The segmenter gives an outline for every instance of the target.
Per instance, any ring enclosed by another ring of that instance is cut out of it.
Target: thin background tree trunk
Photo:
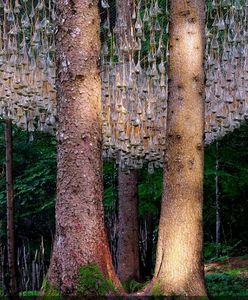
[[[219,181],[219,173],[218,175],[219,169],[219,144],[217,140],[216,142],[216,164],[215,169],[216,167],[215,184],[215,197],[216,215],[216,235],[217,257],[219,254],[219,248],[221,241],[221,215],[220,200]]]
[[[116,287],[121,286],[115,274],[113,266],[104,224],[102,168],[102,132],[101,109],[101,84],[99,68],[100,46],[100,24],[97,0],[77,0],[71,1],[57,0],[57,25],[58,31],[56,35],[57,83],[58,118],[58,129],[57,133],[58,145],[58,165],[56,211],[56,234],[52,258],[48,275],[48,283],[57,288],[65,295],[76,295],[80,268],[92,263],[97,264],[106,278],[110,278]]]
[[[139,237],[138,214],[138,197],[137,192],[138,178],[138,174],[137,170],[123,171],[119,169],[118,176],[118,194],[119,212],[119,216],[117,258],[117,273],[121,281],[126,281],[130,279],[134,279],[138,280],[140,276],[139,267]]]
[[[9,286],[10,290],[9,292],[11,296],[18,296],[17,275],[16,255],[15,242],[15,235],[14,212],[14,203],[13,180],[13,154],[12,131],[12,119],[6,119],[5,124],[5,132],[6,154],[6,183],[7,205],[7,245],[8,263],[10,282]]]
[[[170,21],[169,34],[170,38],[169,45],[170,54],[169,59],[169,93],[168,112],[167,149],[165,158],[164,177],[164,190],[162,202],[155,273],[153,283],[153,290],[166,295],[202,296],[206,294],[204,278],[202,255],[203,238],[202,221],[204,150],[204,55],[205,0],[189,0],[185,1],[179,0],[170,0]]]

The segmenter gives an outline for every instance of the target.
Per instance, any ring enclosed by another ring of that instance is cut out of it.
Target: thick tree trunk
[[[56,35],[57,67],[58,130],[57,134],[58,144],[58,166],[56,212],[56,235],[51,263],[48,275],[49,284],[57,288],[65,295],[77,295],[77,282],[80,268],[92,263],[97,264],[106,278],[110,278],[118,288],[120,284],[114,272],[104,224],[103,199],[102,166],[101,87],[99,67],[100,46],[98,0],[77,0],[71,1],[57,0],[57,25],[58,31]]]
[[[9,294],[12,296],[18,296],[17,275],[16,255],[15,242],[15,235],[14,212],[14,204],[13,181],[13,154],[12,131],[12,120],[8,119],[5,122],[5,132],[6,154],[6,183],[7,205],[7,242],[8,264],[10,281],[9,284]]]
[[[139,237],[138,214],[138,197],[137,192],[138,178],[138,174],[137,170],[131,170],[126,172],[119,169],[118,174],[118,192],[119,214],[118,239],[117,254],[117,272],[119,277],[121,281],[126,281],[130,279],[134,279],[138,280],[140,276],[139,269]]]
[[[203,67],[204,57],[204,37],[205,15],[204,10],[205,0],[190,0],[186,1],[176,0],[170,0],[171,18],[169,33],[170,37],[169,90],[168,117],[167,146],[164,173],[164,191],[162,203],[158,242],[156,265],[153,286],[154,291],[160,292],[166,295],[177,295],[200,296],[206,294],[202,258],[202,242],[203,238],[202,223],[203,181],[204,147],[204,71]]]

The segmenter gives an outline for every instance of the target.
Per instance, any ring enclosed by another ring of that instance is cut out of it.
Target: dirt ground
[[[247,276],[248,278],[248,255],[240,257],[233,257],[226,260],[222,262],[212,262],[205,265],[205,270],[206,274],[209,274],[217,272],[225,272],[237,269],[241,269],[240,272],[243,276]]]

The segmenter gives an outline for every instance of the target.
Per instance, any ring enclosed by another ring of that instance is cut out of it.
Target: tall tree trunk
[[[139,269],[139,237],[138,214],[138,198],[137,196],[138,174],[137,170],[123,171],[119,168],[118,175],[118,192],[119,214],[118,239],[117,254],[117,272],[119,277],[121,281],[126,281],[130,279],[134,279],[138,280],[140,276]]]
[[[116,287],[120,286],[113,267],[104,223],[102,169],[102,138],[101,115],[101,85],[99,68],[100,46],[98,0],[77,0],[71,1],[57,0],[57,25],[58,31],[56,35],[57,83],[58,118],[58,165],[56,211],[56,234],[50,268],[48,274],[48,283],[61,291],[63,295],[76,295],[80,269],[90,264],[96,264],[106,278],[110,278]]]
[[[205,23],[204,0],[189,0],[185,1],[177,0],[170,0],[171,18],[169,33],[170,39],[169,88],[167,147],[164,171],[164,191],[163,195],[160,221],[156,265],[153,286],[154,291],[158,290],[165,295],[179,295],[198,296],[206,294],[202,258],[202,242],[203,238],[202,223],[203,181],[204,153],[204,70],[203,66],[204,58],[204,29]]]
[[[216,142],[216,164],[215,169],[216,167],[215,182],[215,197],[216,215],[216,251],[217,257],[219,254],[219,248],[221,241],[221,216],[220,201],[219,182],[219,174],[218,176],[219,168],[219,144],[217,140]]]
[[[139,268],[140,270],[139,261],[139,236],[138,213],[138,172],[135,170],[125,171],[120,168],[118,170],[118,198],[119,210],[118,208],[119,218],[118,243],[117,248],[117,272],[120,280],[125,281],[132,278],[139,279],[140,275]],[[135,0],[129,0],[125,1],[121,0],[117,0],[116,2],[118,21],[122,22],[126,25],[121,27],[118,23],[119,29],[118,43],[120,48],[120,42],[121,40],[130,45],[133,43],[132,31],[132,12],[135,4]],[[127,52],[127,53],[120,51],[120,55],[123,60],[123,64],[129,65],[128,64],[132,54],[131,51]]]
[[[14,212],[14,204],[13,181],[13,154],[12,131],[12,120],[8,118],[5,122],[5,132],[6,154],[6,183],[7,205],[7,244],[8,264],[10,280],[9,287],[9,294],[12,296],[18,296],[17,275],[16,251],[15,246],[15,235]]]

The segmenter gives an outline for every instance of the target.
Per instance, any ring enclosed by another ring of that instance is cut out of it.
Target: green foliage
[[[40,291],[25,291],[20,293],[20,297],[38,297],[40,295]]]
[[[223,244],[210,243],[206,243],[204,246],[204,259],[208,262],[215,261],[224,261],[226,260],[235,254],[235,248],[239,245],[241,241],[239,241],[239,242],[232,246],[228,244],[223,243]]]
[[[58,297],[58,298],[60,297],[60,293],[58,289],[54,287],[49,283],[47,279],[45,279],[42,285],[41,292],[42,290],[41,294],[42,292],[42,297],[47,298],[54,297]]]
[[[248,188],[248,126],[246,122],[241,128],[226,136],[219,142],[219,162],[220,166],[218,172],[219,180],[221,216],[222,225],[221,230],[221,236],[224,247],[232,246],[240,242],[238,246],[231,251],[231,255],[239,255],[247,253],[248,238],[247,231],[247,223],[246,216],[248,213],[248,200],[247,198]],[[214,242],[215,238],[215,178],[216,172],[215,168],[216,160],[216,144],[207,147],[205,153],[205,171],[204,190],[205,194],[204,211],[204,230],[206,242]],[[242,253],[239,252],[244,249]]]
[[[163,297],[163,291],[161,287],[159,282],[155,282],[153,286],[151,291],[151,295],[154,297]]]
[[[160,203],[162,195],[163,185],[163,177],[162,170],[160,169],[155,169],[154,174],[149,174],[146,167],[140,171],[139,178],[138,192],[139,200],[139,212],[141,216],[142,216],[148,213],[151,213],[155,215],[159,215],[160,207]]]
[[[132,294],[141,290],[145,287],[147,283],[142,283],[135,281],[137,280],[130,279],[122,283],[123,288],[124,288],[127,293],[131,293]]]
[[[234,297],[243,296],[248,296],[248,278],[240,276],[238,272],[226,272],[222,273],[218,273],[210,274],[206,276],[206,284],[210,295],[213,296],[236,296]]]
[[[54,210],[56,183],[56,144],[55,137],[42,133],[34,133],[34,142],[29,142],[27,133],[13,126],[13,156],[14,164],[13,168],[14,182],[14,191],[16,227],[16,234],[19,239],[18,244],[22,243],[27,238],[31,240],[35,249],[40,241],[40,236],[44,236],[45,244],[50,248],[49,244],[51,239],[51,233],[54,227]],[[4,241],[6,237],[6,203],[5,180],[5,154],[4,131],[4,123],[0,123],[0,221],[0,238]]]
[[[110,279],[106,279],[105,277],[96,264],[90,264],[88,265],[80,268],[79,273],[79,279],[77,287],[77,294],[80,296],[103,296],[111,294],[115,294],[116,290],[111,280]]]

